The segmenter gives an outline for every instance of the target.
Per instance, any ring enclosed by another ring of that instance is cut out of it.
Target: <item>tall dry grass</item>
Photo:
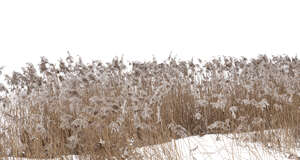
[[[0,85],[1,94],[2,116],[5,117],[5,122],[2,126],[0,148],[2,157],[10,156],[40,158],[49,158],[72,154],[89,156],[93,159],[115,158],[120,159],[138,159],[140,155],[133,152],[136,147],[163,143],[175,138],[216,133],[230,133],[256,131],[260,134],[260,142],[265,143],[269,135],[265,135],[263,130],[282,129],[289,131],[287,138],[293,139],[286,142],[292,147],[296,147],[299,139],[300,85],[300,62],[297,57],[279,56],[268,57],[263,55],[251,60],[245,58],[221,57],[205,62],[200,60],[194,61],[180,61],[173,57],[169,57],[164,63],[159,63],[154,59],[149,62],[132,62],[128,65],[124,64],[123,59],[116,58],[110,63],[104,64],[100,61],[94,61],[89,64],[84,63],[79,57],[76,61],[70,54],[65,60],[61,60],[55,64],[42,57],[37,69],[33,64],[28,63],[22,72],[14,72],[10,75],[5,75],[7,85]]]

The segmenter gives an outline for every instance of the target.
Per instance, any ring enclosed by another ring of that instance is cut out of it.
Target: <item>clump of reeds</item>
[[[268,57],[263,55],[251,60],[245,58],[219,57],[207,62],[197,61],[181,61],[170,56],[164,63],[159,63],[154,59],[150,62],[132,62],[128,65],[124,64],[123,59],[116,58],[110,63],[103,64],[100,60],[87,64],[80,59],[76,60],[70,54],[65,60],[61,60],[56,64],[50,62],[43,56],[37,68],[29,62],[22,72],[14,72],[10,75],[5,75],[7,85],[0,85],[2,113],[6,120],[1,131],[1,147],[7,150],[1,150],[1,156],[14,156],[42,158],[73,154],[82,155],[91,155],[96,159],[102,159],[110,157],[133,159],[140,155],[133,152],[134,148],[149,145],[166,142],[173,138],[177,138],[200,134],[258,131],[270,129],[291,129],[297,131],[300,118],[300,62],[297,57],[279,56]]]

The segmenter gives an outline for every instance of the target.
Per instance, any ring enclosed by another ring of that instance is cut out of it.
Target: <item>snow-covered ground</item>
[[[198,136],[194,136],[172,141],[161,145],[157,145],[149,147],[146,147],[139,149],[145,155],[147,159],[165,159],[200,160],[257,160],[276,160],[293,159],[297,159],[297,151],[277,151],[274,149],[268,149],[261,144],[257,143],[243,142],[240,140],[236,140],[234,135],[222,135],[210,134],[212,135]]]
[[[237,138],[246,137],[252,133],[247,133],[243,135],[242,134],[236,135],[231,134],[223,135],[212,134],[201,136],[193,136],[171,141],[167,143],[139,148],[137,150],[138,152],[143,154],[145,160],[167,160],[172,159],[177,160],[296,160],[300,159],[300,158],[296,156],[300,154],[300,149],[292,151],[288,150],[278,150],[265,147],[260,143],[249,142],[245,142],[240,139],[238,141]],[[75,160],[84,159],[77,156],[68,156],[63,159]],[[19,158],[16,160],[27,160],[24,158]],[[14,160],[17,158],[9,158],[9,160]]]

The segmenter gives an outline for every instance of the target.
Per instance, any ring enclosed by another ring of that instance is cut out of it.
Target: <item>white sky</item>
[[[206,58],[219,55],[255,57],[259,54],[286,54],[294,56],[300,52],[300,2],[296,0],[246,0],[208,0],[204,1],[178,0],[101,0],[46,0],[0,0],[0,66],[5,65],[7,70],[18,69],[27,62],[38,63],[41,56],[46,56],[53,62],[66,56],[68,51],[75,56],[79,55],[86,61],[93,59],[100,59],[104,61],[109,61],[115,56],[124,55],[126,60],[151,60],[153,54],[159,60],[166,59],[171,52],[179,58],[183,59],[200,58]]]

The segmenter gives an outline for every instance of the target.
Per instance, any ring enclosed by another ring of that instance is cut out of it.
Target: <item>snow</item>
[[[137,148],[136,151],[143,154],[144,160],[167,160],[171,159],[186,160],[295,160],[300,159],[297,155],[297,152],[299,155],[300,150],[290,151],[281,151],[265,147],[260,143],[249,142],[245,142],[241,139],[236,137],[243,137],[248,136],[253,133],[244,133],[243,136],[240,134],[210,134],[202,136],[192,136],[175,140],[173,140],[170,142],[157,145],[143,147],[141,148]],[[70,156],[64,157],[64,159],[79,160],[79,156],[72,155]],[[8,158],[8,160],[27,160],[24,158]],[[85,159],[81,157],[80,159]]]
[[[193,136],[172,141],[164,144],[141,148],[140,147],[139,152],[144,153],[146,159],[165,159],[200,160],[250,160],[254,159],[273,160],[279,160],[291,159],[293,155],[297,155],[294,153],[283,153],[275,150],[269,149],[265,147],[258,143],[243,142],[239,140],[235,140],[233,135],[222,135],[210,134],[212,135],[197,136]]]

